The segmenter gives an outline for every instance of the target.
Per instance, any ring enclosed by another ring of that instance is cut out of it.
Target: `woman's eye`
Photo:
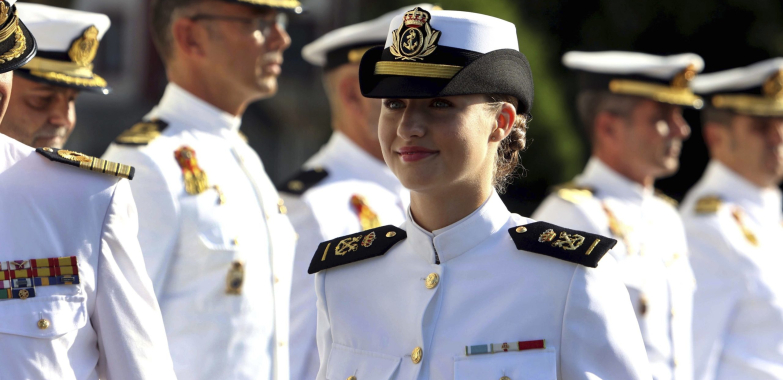
[[[447,108],[452,106],[453,105],[449,102],[444,100],[434,100],[432,103],[432,107],[439,108]]]
[[[397,109],[404,108],[404,104],[402,101],[396,100],[387,100],[383,103],[385,107],[391,109]]]

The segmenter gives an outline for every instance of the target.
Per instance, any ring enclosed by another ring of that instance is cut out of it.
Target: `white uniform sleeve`
[[[695,380],[714,378],[724,344],[724,338],[730,327],[732,318],[747,286],[745,286],[741,271],[741,265],[731,258],[737,254],[718,228],[716,220],[701,220],[698,224],[691,221],[687,227],[690,259],[697,285],[694,297],[693,320],[692,324]]]
[[[156,295],[160,296],[163,292],[168,271],[177,243],[179,224],[179,204],[172,194],[163,175],[151,159],[136,149],[120,148],[111,148],[103,158],[113,161],[126,163],[135,166],[137,174],[131,182],[131,189],[138,209],[140,230],[138,236],[148,274],[152,281]]]
[[[175,379],[160,310],[149,279],[147,275],[137,239],[138,220],[128,181],[122,179],[116,186],[112,201],[105,217],[101,238],[100,255],[98,259],[95,309],[90,317],[97,335],[100,352],[98,367],[100,377],[107,380],[126,379]]]
[[[575,269],[564,311],[562,340],[560,343],[560,366],[561,380],[587,380],[610,379],[614,380],[651,379],[651,374],[643,340],[625,287],[619,278],[616,261],[612,257],[607,255],[596,269],[580,266]]]
[[[300,197],[284,197],[288,210],[288,216],[299,237],[296,249],[293,274],[290,307],[290,359],[291,379],[314,379],[318,373],[319,361],[316,339],[317,311],[315,286],[314,282],[315,276],[307,273],[310,262],[319,244],[325,240],[321,231],[320,226],[307,203]]]
[[[549,195],[534,213],[531,217],[534,220],[546,222],[562,226],[568,228],[595,233],[601,233],[598,228],[585,213],[578,206],[555,195]],[[597,216],[604,217],[602,210],[597,209]]]
[[[320,365],[316,380],[326,380],[326,372],[332,344],[332,338],[330,321],[325,296],[325,280],[326,272],[320,272],[315,275],[315,288],[317,296],[317,344],[319,353]]]

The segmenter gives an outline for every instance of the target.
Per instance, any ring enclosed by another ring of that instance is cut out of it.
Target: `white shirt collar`
[[[344,172],[348,177],[376,183],[398,195],[405,189],[384,162],[379,160],[362,149],[345,135],[339,131],[335,131],[326,145],[322,147],[320,151],[305,163],[304,167],[309,169],[322,166],[329,170],[331,165],[340,166],[333,169]]]
[[[241,117],[237,117],[223,111],[210,104],[190,93],[174,83],[169,83],[159,104],[153,110],[149,115],[158,118],[170,123],[181,123],[190,128],[218,134],[223,131],[230,131],[237,132],[241,125]]]
[[[764,219],[771,217],[773,221],[779,219],[783,202],[783,195],[779,188],[760,188],[735,172],[717,160],[711,160],[703,177],[703,188],[705,192],[715,191],[727,199],[724,200],[740,205],[744,211]]]
[[[427,261],[434,264],[435,260],[433,248],[437,251],[441,264],[445,263],[472,249],[502,228],[508,221],[511,215],[497,193],[493,192],[486,202],[472,213],[454,224],[432,232],[428,232],[413,221],[409,207],[406,217],[407,225],[412,227],[407,229],[408,239],[416,251],[424,256]]]
[[[631,180],[617,172],[604,163],[598,157],[591,157],[583,173],[575,179],[578,185],[591,187],[602,194],[640,204],[654,195],[654,189],[645,187]]]

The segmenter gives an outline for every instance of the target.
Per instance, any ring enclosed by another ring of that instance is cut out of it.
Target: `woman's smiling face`
[[[379,124],[379,137],[384,158],[388,166],[406,188],[418,192],[438,192],[462,185],[474,186],[478,184],[491,186],[498,143],[503,136],[492,142],[491,137],[498,123],[495,113],[490,112],[484,94],[424,99],[384,99]]]

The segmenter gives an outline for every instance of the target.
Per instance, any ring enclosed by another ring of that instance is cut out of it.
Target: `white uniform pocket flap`
[[[53,296],[29,298],[25,300],[8,300],[0,301],[0,315],[2,315],[2,323],[0,323],[0,333],[24,336],[34,338],[54,338],[85,326],[87,322],[86,298],[82,295],[67,296],[53,295]]]
[[[517,352],[505,352],[490,354],[461,357],[455,357],[454,380],[496,380],[505,376],[513,380],[557,380],[556,354],[553,349],[541,350]]]
[[[355,375],[357,379],[370,380],[386,380],[391,379],[400,364],[401,358],[379,353],[351,348],[333,343],[327,367],[327,372],[326,376],[327,380],[343,380]]]

